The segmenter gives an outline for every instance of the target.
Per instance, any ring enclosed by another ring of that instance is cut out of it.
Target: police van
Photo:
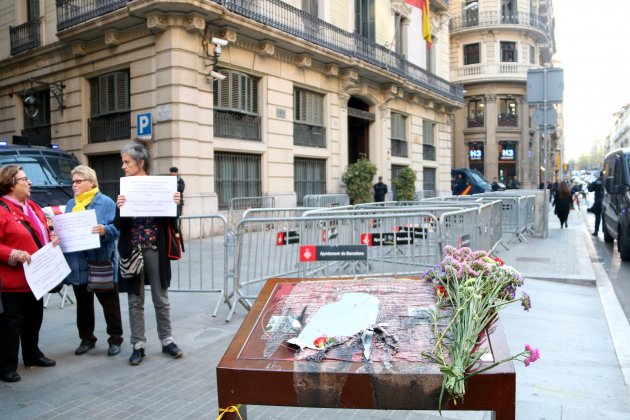
[[[466,195],[483,193],[492,191],[491,185],[481,172],[474,169],[466,168],[452,168],[451,171],[451,177],[457,180],[459,174],[461,174],[463,178],[466,182],[469,187],[461,195]]]
[[[602,228],[605,242],[611,243],[617,239],[617,246],[620,256],[623,261],[630,261],[630,148],[624,148],[615,150],[607,154],[604,159],[603,178],[605,191],[602,206]]]
[[[0,142],[0,166],[15,164],[21,166],[31,182],[31,199],[38,204],[48,213],[46,207],[63,206],[74,196],[72,189],[71,176],[70,171],[80,163],[73,154],[56,149],[39,146],[15,145]]]

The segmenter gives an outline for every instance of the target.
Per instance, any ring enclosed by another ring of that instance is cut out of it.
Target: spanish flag
[[[430,23],[429,0],[405,0],[405,3],[418,8],[422,10],[422,32],[423,38],[427,43],[427,45],[430,49],[432,41]]]

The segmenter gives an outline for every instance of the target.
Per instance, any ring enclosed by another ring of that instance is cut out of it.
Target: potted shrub
[[[352,204],[358,204],[372,201],[372,196],[371,192],[372,186],[372,182],[377,171],[376,165],[370,161],[365,156],[361,156],[357,162],[348,166],[341,179],[347,185],[347,193]]]

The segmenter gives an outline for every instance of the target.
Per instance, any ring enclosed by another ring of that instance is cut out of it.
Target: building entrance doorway
[[[369,159],[370,155],[369,126],[375,119],[375,115],[369,111],[369,104],[356,97],[351,97],[348,103],[348,165],[352,164],[357,162],[362,155]]]

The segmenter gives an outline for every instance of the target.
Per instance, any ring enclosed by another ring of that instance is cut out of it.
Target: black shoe
[[[598,232],[595,232],[591,235],[594,236],[598,236]]]
[[[84,354],[95,347],[95,341],[87,340],[83,339],[75,351],[75,355],[80,355]]]
[[[139,365],[141,364],[144,357],[145,357],[145,353],[144,348],[136,349],[134,347],[132,354],[129,359],[129,364],[132,365]]]
[[[180,348],[179,349],[175,343],[171,343],[166,346],[162,346],[162,352],[165,353],[169,354],[171,357],[175,358],[179,358],[183,356],[183,352]]]
[[[2,375],[2,380],[5,382],[9,382],[13,383],[14,382],[18,382],[21,380],[21,376],[16,372],[15,371],[11,371],[6,373]]]
[[[109,346],[108,353],[107,351],[108,356],[114,356],[118,355],[121,351],[121,349],[120,345],[116,344],[110,344]]]
[[[38,366],[39,367],[51,367],[56,365],[56,361],[53,360],[42,355],[42,356],[37,359],[33,361],[28,362],[26,361],[24,362],[25,366],[30,367]]]

